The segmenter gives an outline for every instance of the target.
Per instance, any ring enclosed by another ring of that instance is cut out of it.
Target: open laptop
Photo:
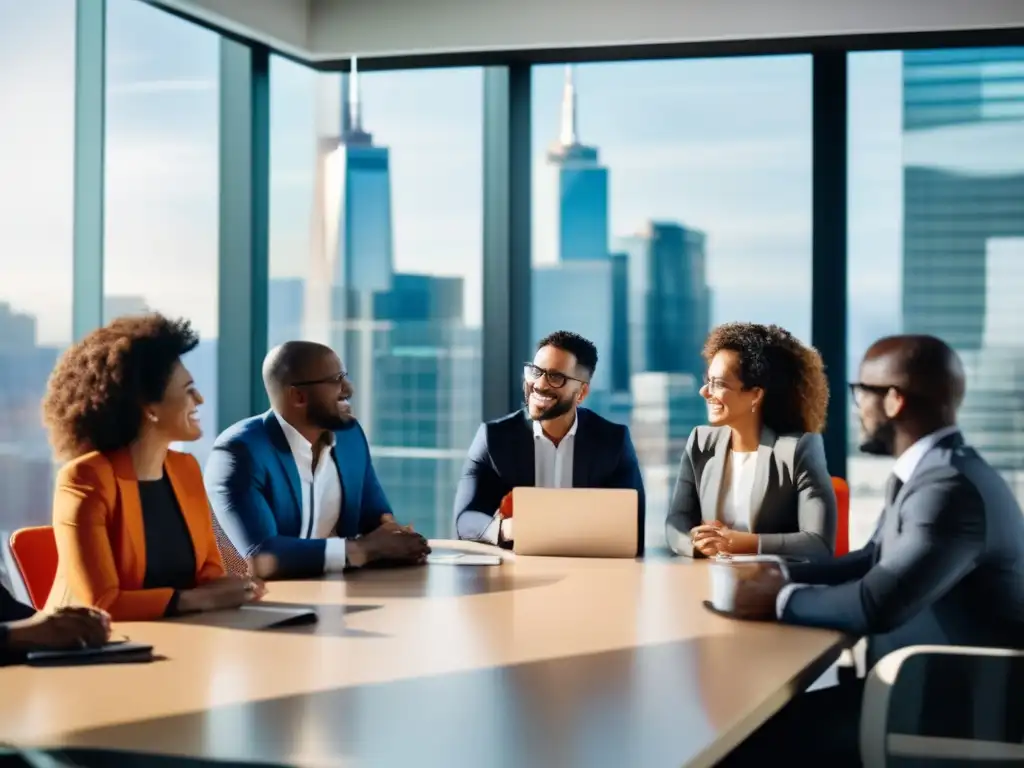
[[[638,546],[638,495],[635,489],[559,489],[518,487],[513,489],[513,551],[518,555],[618,558],[635,558]]]

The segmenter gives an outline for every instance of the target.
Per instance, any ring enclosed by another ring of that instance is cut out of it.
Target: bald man
[[[1007,483],[962,437],[955,420],[966,390],[960,357],[941,340],[924,334],[885,337],[871,346],[861,363],[858,380],[850,385],[862,426],[861,451],[896,458],[886,489],[885,505],[872,539],[864,548],[827,563],[791,566],[788,585],[769,567],[736,598],[739,618],[776,618],[786,623],[835,629],[868,639],[867,661],[869,668],[888,653],[907,646],[923,644],[1021,648],[1024,644],[1024,515]],[[857,681],[798,697],[783,709],[733,755],[725,765],[743,765],[763,760],[764,750],[777,749],[795,764],[861,765],[857,757],[857,730],[863,682]]]
[[[259,575],[265,578],[310,578],[376,562],[422,563],[429,551],[425,538],[397,523],[373,468],[367,440],[351,408],[353,389],[337,355],[328,347],[308,341],[290,341],[270,351],[263,364],[263,379],[272,408],[268,412],[236,423],[217,437],[203,477],[218,524],[237,551],[250,562],[259,563]]]

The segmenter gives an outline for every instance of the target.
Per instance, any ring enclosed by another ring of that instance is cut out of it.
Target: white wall
[[[191,9],[214,24],[217,19],[237,32],[247,29],[252,36],[274,46],[282,43],[294,51],[301,48],[310,60],[368,56],[624,44],[734,40],[870,33],[959,30],[1024,27],[1024,0],[755,0],[556,0],[149,0],[157,4]]]

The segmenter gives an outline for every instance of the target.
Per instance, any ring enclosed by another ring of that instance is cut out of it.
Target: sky
[[[598,147],[610,171],[611,239],[633,233],[648,219],[679,221],[708,234],[708,278],[714,294],[714,322],[737,319],[779,322],[807,340],[810,330],[811,224],[811,60],[805,56],[581,65],[577,70],[580,139]],[[218,170],[218,39],[214,34],[134,0],[108,0],[105,286],[107,294],[142,295],[154,309],[191,317],[204,337],[215,336],[217,324]],[[70,337],[74,96],[74,0],[0,0],[0,171],[0,262],[4,273],[0,299],[39,318],[39,343],[66,343]],[[391,151],[395,262],[398,270],[465,276],[467,320],[478,323],[481,311],[483,72],[477,68],[364,74],[362,80],[364,127]],[[850,78],[850,222],[851,347],[898,328],[901,201],[900,54],[884,52],[852,55]],[[304,276],[308,260],[317,74],[275,56],[271,70],[271,276]],[[533,69],[534,228],[539,237],[554,225],[554,180],[543,153],[557,136],[564,68],[548,65]]]

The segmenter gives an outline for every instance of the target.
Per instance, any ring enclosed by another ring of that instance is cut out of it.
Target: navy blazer
[[[457,489],[454,507],[456,533],[459,539],[482,540],[504,496],[516,487],[531,487],[535,485],[534,435],[532,421],[524,409],[481,425],[470,448]],[[578,423],[573,454],[573,488],[634,488],[638,494],[638,556],[643,554],[645,523],[645,494],[638,460],[627,427],[607,420],[587,408],[577,408]]]
[[[789,566],[792,582],[815,585],[795,590],[784,607],[783,622],[836,629],[868,638],[868,667],[890,652],[915,644],[988,646],[1018,648],[1024,643],[1024,518],[1015,497],[1001,476],[955,433],[943,439],[925,455],[882,516],[871,541],[860,550],[829,562]]]
[[[204,476],[207,492],[218,523],[239,553],[246,558],[263,553],[274,555],[277,562],[275,574],[279,578],[315,577],[323,574],[326,547],[324,539],[301,539],[301,484],[296,464],[284,433],[272,409],[266,413],[240,421],[218,436],[206,465]],[[372,465],[368,444],[361,426],[357,424],[350,429],[335,432],[336,441],[332,453],[342,483],[343,503],[337,525],[337,536],[347,538],[370,532],[380,525],[381,516],[392,512]]]

